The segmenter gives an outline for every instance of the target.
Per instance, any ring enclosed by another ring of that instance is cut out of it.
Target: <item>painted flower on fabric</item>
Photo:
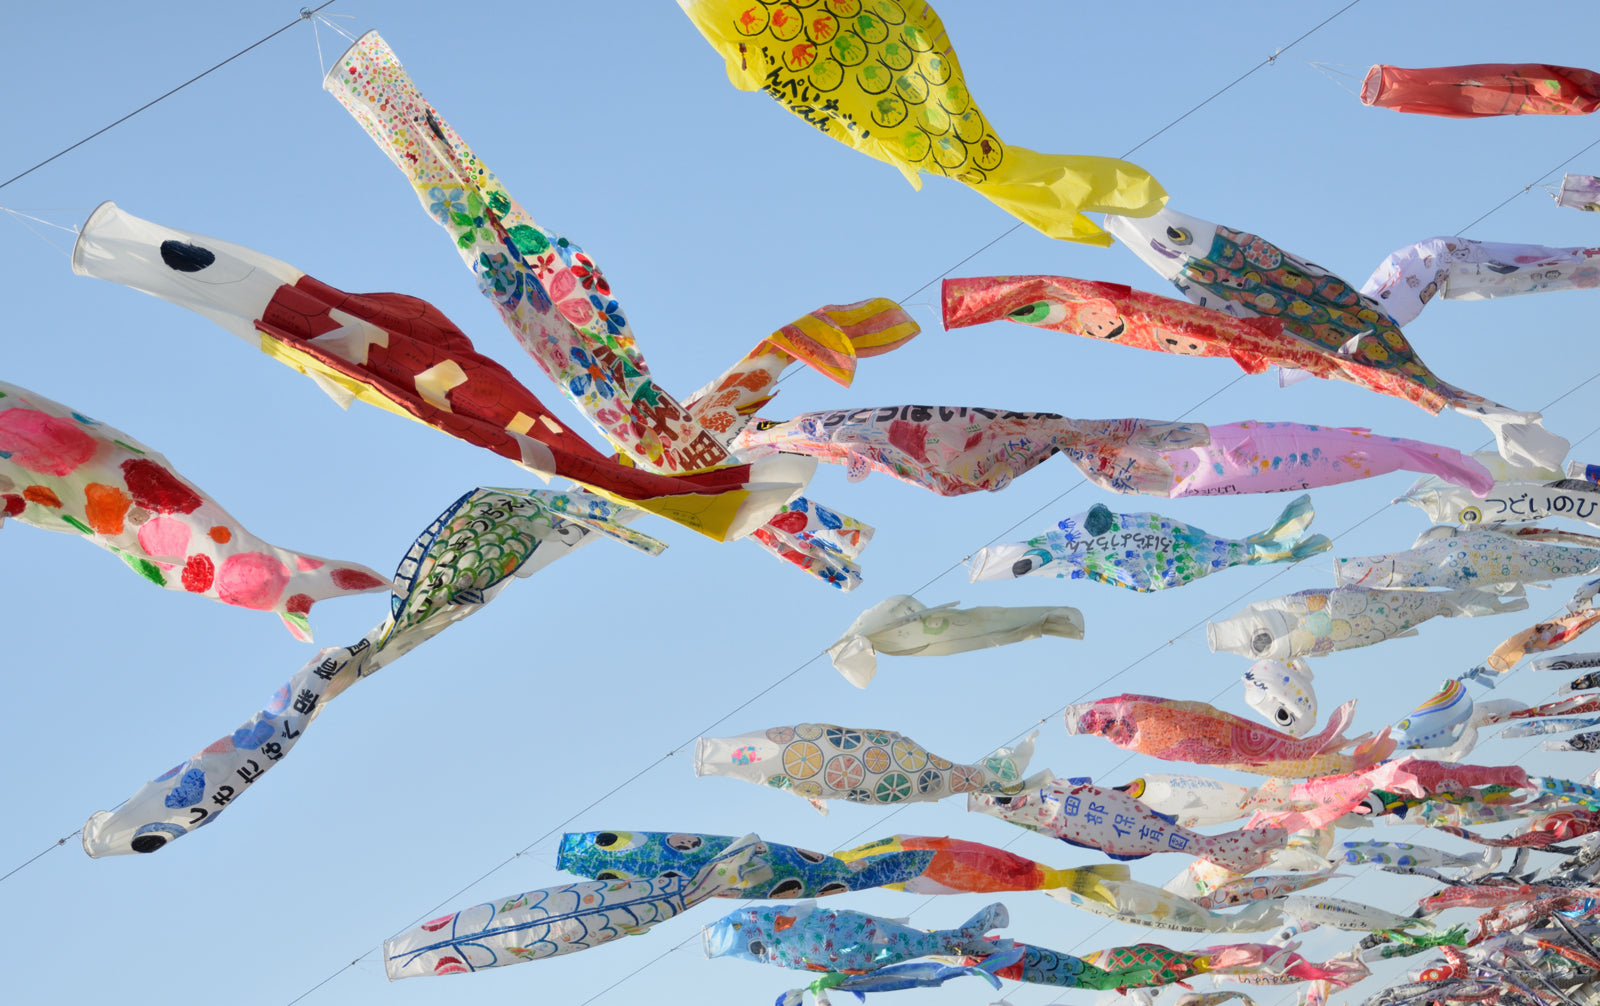
[[[582,252],[581,248],[564,237],[552,235],[551,245],[564,264],[570,266],[574,260],[574,256]]]
[[[499,303],[507,307],[514,307],[522,296],[522,278],[507,255],[500,253],[490,254],[486,252],[480,254],[476,270],[481,288]]]
[[[576,253],[571,269],[573,274],[579,281],[584,289],[597,291],[600,295],[610,295],[610,289],[609,282],[605,279],[601,270],[584,253]]]
[[[603,398],[611,398],[615,392],[608,373],[591,355],[581,348],[573,347],[570,351],[570,357],[585,372],[572,378],[569,385],[574,395],[584,395],[592,385],[595,394]]]
[[[626,320],[621,312],[619,303],[614,300],[603,300],[600,296],[590,295],[589,300],[595,311],[596,317],[605,323],[609,332],[614,335],[620,332],[627,324]]]
[[[463,200],[464,190],[458,187],[433,187],[428,191],[429,211],[442,225],[449,226],[455,213],[465,214],[467,210],[466,204]]]
[[[835,567],[829,566],[821,570],[820,577],[825,581],[836,588],[842,588],[847,579],[846,575],[840,570]]]
[[[547,251],[529,259],[528,264],[538,278],[543,282],[548,282],[558,269],[556,252]]]

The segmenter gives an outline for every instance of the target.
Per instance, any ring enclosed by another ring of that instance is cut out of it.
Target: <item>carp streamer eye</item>
[[[612,851],[633,847],[633,837],[631,833],[625,832],[602,832],[595,835],[594,843],[597,848],[608,851]]]
[[[1191,244],[1193,240],[1192,235],[1187,229],[1178,227],[1168,227],[1166,230],[1166,237],[1175,244],[1181,246]]]
[[[1288,725],[1292,722],[1293,716],[1287,708],[1281,707],[1275,712],[1275,719],[1279,724]]]
[[[1252,638],[1251,644],[1254,651],[1259,654],[1263,654],[1267,652],[1271,649],[1273,642],[1273,637],[1268,631],[1262,631],[1255,634]]]

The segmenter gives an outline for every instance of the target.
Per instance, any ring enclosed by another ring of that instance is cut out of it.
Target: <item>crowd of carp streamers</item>
[[[1309,1005],[1362,981],[1374,961],[1438,951],[1444,956],[1367,1002],[1589,1002],[1600,961],[1600,790],[1590,783],[1460,763],[1490,726],[1562,750],[1600,750],[1600,709],[1600,670],[1574,678],[1546,705],[1474,700],[1462,682],[1490,680],[1600,623],[1600,579],[1587,579],[1563,612],[1517,633],[1391,728],[1349,738],[1355,702],[1337,705],[1320,731],[1310,658],[1411,633],[1426,620],[1524,610],[1523,584],[1600,574],[1600,536],[1530,524],[1556,516],[1600,527],[1600,468],[1576,462],[1540,418],[1446,383],[1421,360],[1401,330],[1435,296],[1465,300],[1600,286],[1600,251],[1434,237],[1393,252],[1359,287],[1256,235],[1172,210],[1153,176],[1125,160],[1037,153],[1002,142],[974,101],[936,13],[901,0],[678,0],[743,90],[763,90],[823,133],[900,169],[915,186],[924,171],[958,180],[1049,236],[1103,246],[1120,239],[1187,299],[1057,275],[950,278],[942,286],[946,328],[1005,320],[1158,352],[1231,358],[1249,374],[1280,367],[1484,420],[1499,450],[1479,456],[1366,431],[1254,420],[1214,426],[1137,418],[1080,419],[987,406],[893,405],[763,418],[779,377],[796,362],[846,386],[860,361],[903,346],[919,329],[900,306],[883,298],[824,307],[775,329],[725,372],[681,399],[655,383],[612,284],[590,253],[537,223],[422,95],[376,32],[349,48],[323,82],[402,173],[518,342],[618,453],[596,450],[431,304],[402,294],[350,294],[254,250],[137,218],[106,202],[84,224],[72,266],[197,311],[312,380],[344,407],[359,399],[575,485],[563,491],[472,490],[450,504],[404,553],[392,581],[363,566],[293,552],[256,539],[164,457],[120,430],[24,389],[0,383],[0,516],[94,540],[154,584],[276,614],[303,640],[315,600],[391,588],[388,616],[356,643],[321,650],[244,722],[83,828],[90,856],[156,852],[218,816],[287,754],[332,698],[548,563],[600,536],[655,556],[666,544],[628,525],[647,512],[720,540],[745,539],[834,588],[856,588],[871,526],[802,494],[816,462],[843,465],[853,480],[878,470],[945,496],[1001,488],[1058,452],[1108,491],[1161,497],[1295,491],[1409,469],[1423,477],[1404,497],[1438,523],[1405,552],[1336,559],[1335,585],[1258,602],[1206,628],[1210,647],[1251,657],[1245,699],[1272,727],[1193,701],[1126,693],[1068,707],[1065,727],[1156,758],[1260,774],[1256,788],[1182,774],[1150,774],[1117,787],[1026,772],[1034,739],[963,765],[889,729],[802,722],[697,742],[694,770],[789,791],[823,810],[832,798],[880,806],[966,795],[967,807],[1119,861],[1175,853],[1188,865],[1165,889],[1133,881],[1121,863],[1059,869],[960,838],[895,835],[827,855],[751,836],[609,831],[565,835],[558,866],[590,880],[489,901],[422,924],[384,944],[389,977],[459,973],[573,952],[647,929],[710,897],[783,902],[737,909],[704,930],[705,952],[805,971],[810,983],[777,1001],[933,986],[961,976],[1097,990],[1146,990],[1205,974],[1254,985],[1301,983]],[[1099,503],[1023,541],[990,546],[971,558],[972,581],[1047,574],[1146,591],[1175,588],[1235,565],[1292,562],[1331,549],[1304,494],[1269,528],[1235,537]],[[1037,891],[1106,918],[1183,932],[1278,935],[1182,952],[1149,943],[1075,955],[990,934],[1008,922],[999,902],[952,929],[923,930],[815,900],[877,886],[918,894]],[[881,654],[932,656],[1050,636],[1083,639],[1085,618],[1075,607],[932,607],[900,594],[866,610],[828,652],[842,675],[867,688]],[[1373,66],[1361,91],[1366,104],[1432,115],[1581,114],[1600,108],[1600,73],[1539,64],[1415,69]],[[1316,893],[1342,863],[1431,877],[1445,885],[1408,916]],[[1475,856],[1386,841],[1333,843],[1349,814],[1425,824],[1484,846]],[[1319,925],[1364,934],[1347,953],[1315,963],[1289,937]],[[1600,210],[1600,179],[1567,176],[1558,204]],[[1539,660],[1543,669],[1600,668],[1600,653]],[[1455,907],[1484,910],[1469,922],[1442,928],[1434,916]],[[1183,1006],[1212,1006],[1243,992],[1185,993]],[[1488,838],[1473,827],[1511,821],[1511,834]]]

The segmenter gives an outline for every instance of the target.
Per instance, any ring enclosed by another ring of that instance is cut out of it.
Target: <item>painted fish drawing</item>
[[[629,935],[639,934],[710,897],[763,883],[771,874],[763,858],[766,846],[753,834],[736,843],[692,878],[677,876],[635,881],[596,881],[537,890],[482,904],[426,922],[384,942],[384,964],[389,980],[414,976],[466,973],[584,950]]]
[[[1257,869],[1269,860],[1274,850],[1284,847],[1289,833],[1282,829],[1245,829],[1214,836],[1203,835],[1177,825],[1170,816],[1159,814],[1122,791],[1092,785],[1086,780],[1056,780],[1015,795],[969,794],[967,809],[988,814],[1079,847],[1098,849],[1117,860],[1135,860],[1159,852],[1186,853],[1243,873]]]
[[[1155,513],[1115,513],[1101,503],[1088,511],[1059,521],[1055,529],[1024,542],[991,545],[979,551],[971,560],[971,581],[996,580],[1032,575],[1091,580],[1143,592],[1180,586],[1230,566],[1293,562],[1332,548],[1326,536],[1304,534],[1315,514],[1309,496],[1301,496],[1289,504],[1272,527],[1243,539],[1227,539]]]
[[[1245,694],[1246,702],[1268,721],[1294,737],[1301,737],[1314,726],[1317,719],[1317,701],[1312,683],[1314,675],[1308,662],[1300,658],[1292,658],[1288,661],[1262,660],[1252,665],[1241,678],[1246,684]]]
[[[731,957],[795,969],[862,973],[916,958],[937,955],[980,955],[1010,949],[1011,940],[986,940],[986,933],[1010,924],[1005,905],[997,903],[987,906],[955,930],[922,930],[857,911],[820,909],[813,901],[784,906],[757,906],[738,909],[701,930],[707,957]]]
[[[892,731],[803,723],[725,738],[702,737],[696,742],[695,774],[728,776],[792,792],[809,800],[820,811],[825,811],[824,800],[835,799],[878,805],[938,800],[954,794],[974,792],[1017,792],[1039,781],[1022,777],[1033,751],[1033,735],[1013,749],[1001,748],[977,764],[957,764],[931,753],[911,739]]]

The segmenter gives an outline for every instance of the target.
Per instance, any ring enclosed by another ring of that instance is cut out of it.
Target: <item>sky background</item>
[[[1202,624],[1258,600],[1331,583],[1332,559],[1228,571],[1183,589],[1144,596],[1078,580],[968,584],[962,560],[990,541],[1024,539],[1093,504],[1160,512],[1231,537],[1266,528],[1289,497],[1165,500],[1104,494],[1056,458],[1000,492],[946,500],[878,473],[857,484],[823,466],[806,495],[877,526],[860,590],[844,596],[742,543],[717,544],[652,517],[637,525],[672,545],[655,560],[603,541],[508,588],[493,605],[339,698],[289,757],[211,826],[151,856],[89,860],[72,830],[250,716],[312,654],[271,617],[149,587],[105,551],[11,521],[0,532],[7,716],[0,734],[0,873],[71,837],[0,885],[0,990],[14,1003],[223,997],[236,1004],[285,1004],[335,974],[308,1002],[768,1003],[802,974],[701,956],[696,930],[736,905],[709,902],[639,938],[553,960],[467,976],[385,983],[378,944],[416,921],[502,895],[573,881],[552,866],[563,830],[621,829],[746,834],[828,851],[891,834],[957,835],[1064,867],[1102,859],[947,802],[888,811],[839,803],[826,818],[792,795],[692,773],[692,739],[809,721],[896,730],[959,762],[1040,730],[1034,769],[1118,784],[1146,771],[1186,771],[1062,731],[1063,704],[1128,691],[1208,701],[1243,715],[1242,658],[1207,651]],[[764,412],[774,418],[843,405],[942,404],[1223,423],[1256,418],[1361,427],[1471,450],[1485,446],[1484,427],[1342,384],[1241,378],[1231,362],[1160,356],[1014,325],[941,332],[935,307],[940,276],[1054,273],[1173,292],[1125,249],[1066,245],[1029,232],[969,189],[936,177],[914,192],[897,171],[819,135],[765,96],[734,91],[716,54],[672,2],[430,4],[342,0],[328,9],[351,34],[379,29],[432,102],[537,220],[582,245],[604,269],[660,384],[686,396],[779,326],[821,305],[885,295],[906,302],[925,332],[895,354],[865,361],[849,390],[801,373]],[[1338,10],[1338,4],[1110,5],[946,0],[938,6],[974,97],[1005,142],[1048,152],[1132,156],[1166,186],[1174,209],[1257,233],[1358,283],[1395,247],[1459,230],[1514,195],[1468,237],[1564,246],[1596,243],[1596,221],[1525,188],[1600,136],[1594,118],[1446,121],[1367,108],[1305,60],[1342,64],[1352,89],[1370,62],[1417,66],[1524,60],[1585,66],[1589,36],[1491,2],[1358,4],[1177,125],[1152,134]],[[8,309],[0,376],[110,424],[155,447],[262,539],[388,571],[436,513],[472,486],[538,486],[534,477],[491,454],[362,404],[343,413],[310,382],[193,313],[69,270],[70,232],[0,219],[0,284]],[[398,291],[431,300],[579,430],[600,442],[507,334],[441,230],[319,79],[346,40],[303,24],[0,192],[0,204],[70,228],[107,198],[139,217],[259,249],[349,292]],[[0,83],[7,123],[0,178],[10,177],[288,22],[292,5],[98,2],[20,7],[0,37]],[[1405,332],[1442,378],[1520,409],[1540,409],[1581,460],[1600,460],[1596,383],[1567,394],[1600,371],[1593,293],[1565,293],[1480,303],[1434,302]],[[1077,605],[1089,634],[937,659],[884,658],[869,690],[855,690],[818,655],[871,603],[913,590],[925,604]],[[1562,606],[1575,582],[1532,593],[1528,613],[1426,624],[1420,635],[1315,661],[1321,709],[1358,697],[1356,732],[1394,722],[1509,635]],[[1316,491],[1317,524],[1342,556],[1404,550],[1428,523],[1420,510],[1387,504],[1411,482],[1403,473]],[[1187,948],[1227,939],[1108,924],[1037,894],[1014,894],[1007,936],[1072,953],[1150,940]],[[956,926],[991,899],[869,892],[831,902],[932,927]],[[1542,753],[1528,740],[1485,742],[1470,760],[1580,779],[1595,767],[1592,755]],[[311,615],[319,644],[351,643],[384,617],[385,595],[324,601]],[[1359,869],[1319,890],[1405,912],[1432,884]],[[966,979],[895,1002],[986,1003],[999,997]],[[1494,695],[1543,702],[1565,678],[1521,672]],[[1093,994],[1007,984],[1013,1006],[1091,1000]],[[1135,878],[1162,884],[1188,862],[1173,854],[1134,863]],[[1465,843],[1395,827],[1355,834],[1463,850]],[[1351,935],[1311,933],[1302,952],[1317,960],[1348,947]],[[1262,1006],[1292,1000],[1293,988],[1263,989]],[[1600,174],[1600,149],[1567,168]]]

